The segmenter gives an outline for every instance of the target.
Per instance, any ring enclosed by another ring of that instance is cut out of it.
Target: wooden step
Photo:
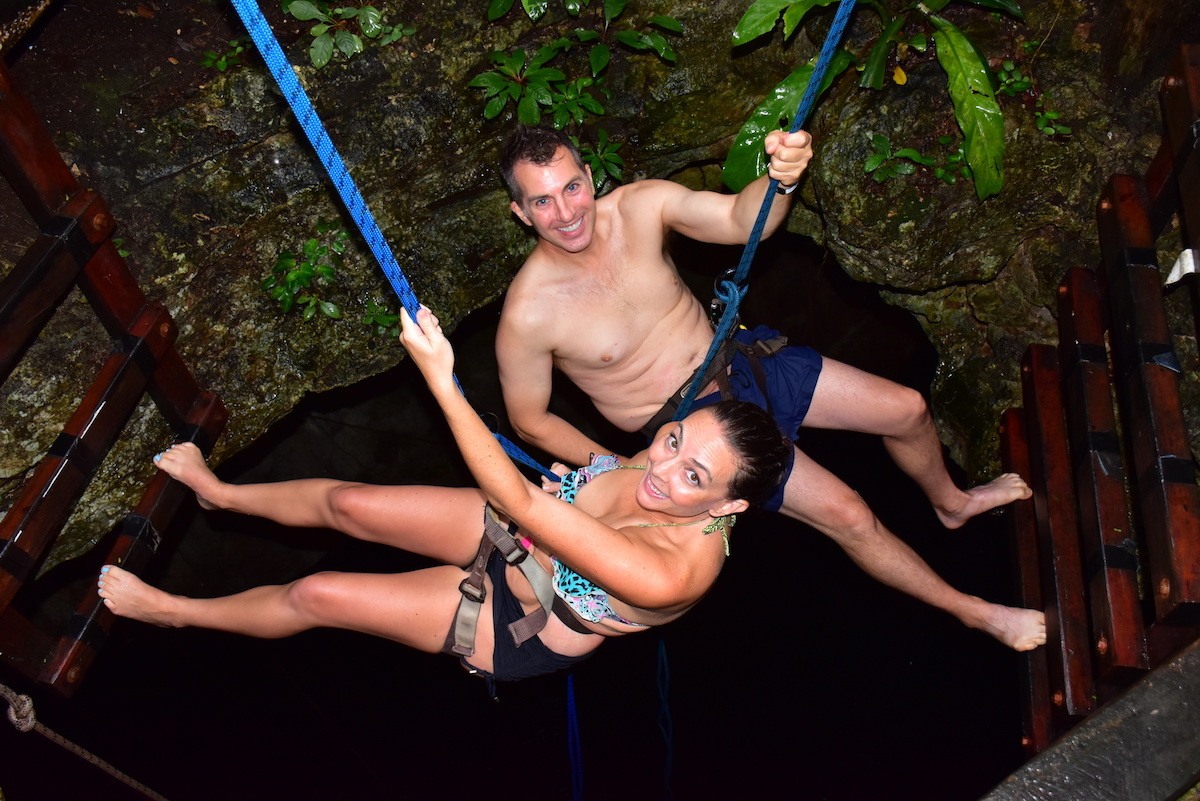
[[[1101,268],[1097,272],[1113,323],[1111,340],[1112,362],[1122,426],[1130,459],[1130,479],[1133,490],[1133,514],[1144,536],[1157,620],[1170,624],[1194,625],[1200,618],[1200,495],[1196,482],[1196,466],[1189,446],[1180,397],[1179,362],[1172,345],[1162,297],[1162,289],[1148,212],[1148,197],[1143,182],[1134,176],[1112,176],[1098,204],[1097,216],[1101,249]]]
[[[1102,300],[1093,271],[1077,267],[1067,273],[1058,291],[1059,357],[1063,375],[1063,393],[1079,514],[1083,565],[1091,616],[1091,644],[1096,662],[1098,683],[1112,688],[1112,695],[1150,667],[1142,608],[1138,593],[1139,547],[1127,502],[1126,474],[1120,444],[1106,347]]]
[[[1023,396],[1026,413],[1029,472],[1037,527],[1043,600],[1047,630],[1047,655],[1051,695],[1057,728],[1063,731],[1095,709],[1096,690],[1092,666],[1076,498],[1073,482],[1061,388],[1062,384],[1055,347],[1035,344],[1028,347],[1022,361]]]
[[[1037,648],[1022,655],[1021,663],[1022,713],[1022,746],[1028,756],[1033,756],[1046,748],[1056,738],[1053,724],[1047,648]],[[1017,567],[1017,604],[1023,608],[1044,609],[1042,593],[1037,521],[1033,504],[1029,502],[1015,502],[1008,512],[1014,563]],[[1024,409],[1008,408],[1002,415],[1000,429],[1000,456],[1003,470],[1027,477],[1031,476]]]

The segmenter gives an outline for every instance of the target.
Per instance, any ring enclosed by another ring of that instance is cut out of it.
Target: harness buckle
[[[486,587],[481,585],[477,587],[470,582],[470,576],[462,580],[459,585],[459,590],[462,595],[469,600],[475,603],[482,603],[487,595]]]

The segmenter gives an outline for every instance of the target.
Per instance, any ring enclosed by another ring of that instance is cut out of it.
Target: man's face
[[[514,200],[510,205],[513,213],[527,225],[531,226],[541,239],[569,253],[580,253],[590,245],[594,233],[595,205],[590,169],[585,166],[581,169],[565,148],[559,148],[552,160],[544,166],[525,161],[517,163],[513,171],[514,180],[521,190],[523,201],[519,204]]]

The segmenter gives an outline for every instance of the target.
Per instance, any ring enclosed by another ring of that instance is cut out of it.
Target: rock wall
[[[270,78],[251,52],[223,73],[201,65],[203,51],[221,52],[243,30],[227,2],[177,4],[82,1],[59,5],[8,54],[17,82],[44,116],[65,160],[112,205],[129,260],[151,299],[165,303],[181,327],[178,346],[202,384],[220,394],[232,413],[214,460],[241,450],[304,396],[380,373],[403,357],[398,344],[359,322],[369,302],[391,303],[391,291],[365,249],[352,242],[331,298],[347,311],[342,321],[285,316],[259,286],[281,252],[298,250],[320,219],[340,217],[339,202]],[[1016,57],[1036,76],[1039,91],[1073,129],[1069,138],[1038,133],[1020,97],[1004,103],[1008,140],[1005,190],[981,204],[968,183],[950,185],[926,178],[875,183],[863,170],[872,132],[930,152],[938,135],[954,132],[942,73],[931,55],[912,50],[901,60],[908,82],[865,93],[844,75],[811,120],[819,151],[788,227],[822,242],[854,278],[883,287],[890,301],[917,314],[942,358],[932,397],[953,455],[974,472],[994,463],[997,414],[1017,397],[1017,361],[1026,342],[1053,340],[1054,289],[1065,267],[1096,261],[1093,205],[1109,173],[1142,171],[1157,146],[1156,72],[1175,42],[1200,37],[1195,11],[1156,12],[1158,4],[1125,0],[1121,15],[1101,15],[1099,0],[1025,2],[1026,22],[1010,22],[965,4],[946,11],[995,61]],[[501,25],[484,20],[485,3],[387,2],[387,21],[414,26],[414,36],[316,70],[307,64],[308,26],[262,5],[418,296],[450,324],[502,293],[532,241],[513,221],[493,165],[509,118],[484,121],[482,94],[466,84],[488,67],[488,51],[535,46],[537,31],[515,8]],[[675,65],[618,51],[610,69],[604,126],[623,146],[627,178],[672,177],[690,185],[719,188],[719,165],[742,122],[771,87],[816,50],[829,16],[814,19],[811,32],[731,50],[728,38],[748,2],[631,2],[627,16],[670,13],[684,24]],[[0,487],[7,502],[53,439],[109,346],[80,299],[62,310],[31,356],[2,389]],[[170,439],[152,409],[145,409],[102,467],[51,563],[82,552],[120,518],[150,471],[148,457]],[[859,50],[878,33],[877,16],[860,7],[846,42]],[[6,206],[0,265],[11,265],[24,231]],[[574,25],[555,7],[563,31]]]

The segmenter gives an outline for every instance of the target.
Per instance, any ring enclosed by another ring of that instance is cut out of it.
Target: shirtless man
[[[622,186],[597,200],[588,168],[563,134],[531,128],[518,128],[505,144],[501,168],[512,199],[512,211],[539,239],[508,291],[497,332],[496,348],[504,401],[512,425],[523,439],[570,464],[585,464],[604,448],[549,410],[553,368],[558,368],[587,394],[603,416],[623,431],[639,431],[686,382],[706,357],[714,333],[704,307],[683,282],[667,251],[670,231],[713,244],[744,244],[748,239],[771,177],[780,182],[763,235],[771,235],[787,216],[793,191],[813,152],[808,133],[773,131],[764,140],[770,171],[735,195],[691,190],[666,180],[645,180]],[[786,348],[785,371],[797,398],[785,429],[799,425],[880,434],[891,457],[923,489],[946,528],[958,528],[975,515],[1031,495],[1028,485],[1013,473],[966,491],[955,486],[946,469],[940,442],[924,399],[918,392],[802,348]],[[773,507],[833,538],[870,576],[951,614],[967,626],[984,631],[1022,652],[1046,643],[1043,612],[1002,606],[956,590],[939,577],[915,552],[885,528],[855,491],[796,448],[793,468]],[[698,393],[702,397],[717,392],[715,382]]]

